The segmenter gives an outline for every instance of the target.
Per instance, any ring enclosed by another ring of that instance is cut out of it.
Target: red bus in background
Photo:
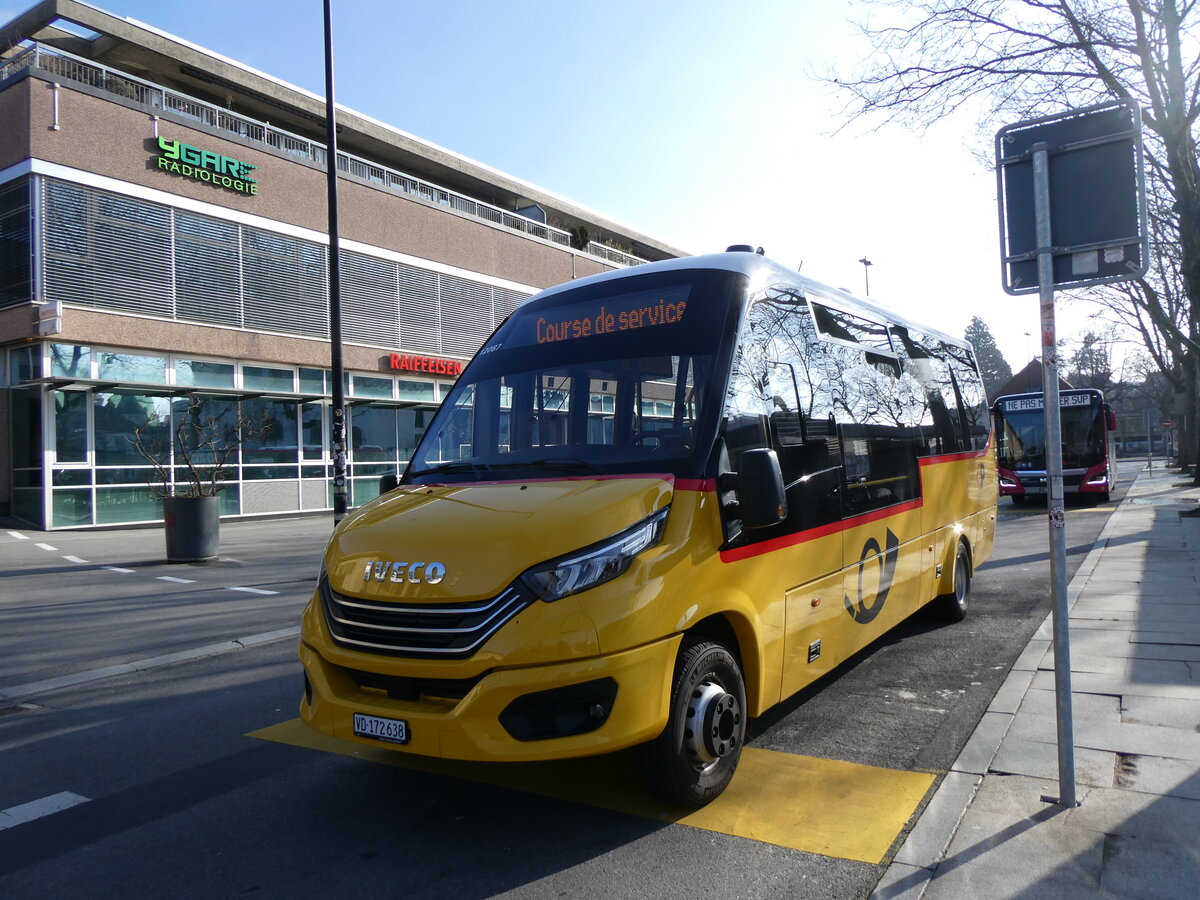
[[[1060,391],[1063,485],[1064,495],[1081,494],[1096,498],[1100,502],[1107,501],[1116,485],[1115,431],[1116,416],[1100,391],[1093,389],[1070,389]],[[1044,496],[1048,493],[1046,467],[1046,436],[1043,393],[1037,392],[1001,396],[994,403],[997,444],[997,467],[1000,496],[1010,496],[1015,505],[1023,504],[1028,496]]]

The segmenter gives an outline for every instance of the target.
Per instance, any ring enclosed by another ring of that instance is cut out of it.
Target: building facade
[[[231,517],[331,509],[330,367],[324,100],[153,29],[70,0],[46,0],[0,30],[0,121],[0,418],[8,434],[0,446],[0,514],[47,530],[151,522],[161,518],[161,499],[140,446],[168,446],[193,421],[270,423],[232,451],[221,511]],[[496,325],[531,293],[570,279],[681,253],[534,187],[347,110],[339,110],[340,284],[351,506],[376,496],[379,475],[402,468],[447,387]]]

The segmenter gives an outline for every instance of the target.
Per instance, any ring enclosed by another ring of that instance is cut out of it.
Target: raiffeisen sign
[[[250,175],[255,166],[236,159],[159,136],[158,141],[160,155],[157,159],[158,169],[246,194],[257,195],[258,185]]]

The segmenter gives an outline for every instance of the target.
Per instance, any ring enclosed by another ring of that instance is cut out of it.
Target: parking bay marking
[[[933,773],[900,771],[749,747],[744,748],[737,773],[724,793],[703,809],[687,812],[664,806],[641,791],[630,752],[572,760],[537,763],[472,763],[421,757],[339,740],[313,731],[298,718],[252,732],[248,736],[440,775],[496,785],[813,853],[874,864],[880,863],[935,781]]]

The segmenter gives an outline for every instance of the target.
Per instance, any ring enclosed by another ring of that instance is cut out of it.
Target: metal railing
[[[9,58],[0,61],[0,81],[31,67],[112,95],[166,111],[236,135],[246,140],[263,144],[322,166],[326,165],[327,154],[325,145],[225,109],[65,52],[34,43]],[[339,151],[338,170],[389,189],[564,246],[571,246],[571,238],[568,232],[502,209],[388,167]],[[647,261],[596,242],[590,242],[583,252],[620,266],[638,265]]]

